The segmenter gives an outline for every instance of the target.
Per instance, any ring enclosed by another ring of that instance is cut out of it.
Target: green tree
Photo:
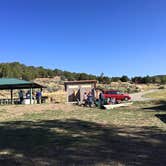
[[[120,77],[112,77],[111,80],[111,82],[118,82],[120,79]]]
[[[127,77],[129,76],[124,75],[119,79],[123,82],[127,82],[131,80]]]

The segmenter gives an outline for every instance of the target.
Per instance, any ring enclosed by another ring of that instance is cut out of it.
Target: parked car
[[[107,99],[115,99],[116,101],[120,100],[121,101],[125,101],[123,100],[127,101],[131,99],[131,98],[128,94],[124,94],[117,90],[105,90],[104,93],[104,98]]]

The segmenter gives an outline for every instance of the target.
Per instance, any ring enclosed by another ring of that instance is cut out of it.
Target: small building
[[[65,88],[66,93],[67,91],[67,102],[76,102],[78,99],[81,103],[83,100],[83,96],[85,92],[89,93],[87,92],[91,91],[96,88],[97,81],[95,80],[82,80],[80,81],[68,81],[64,82]]]

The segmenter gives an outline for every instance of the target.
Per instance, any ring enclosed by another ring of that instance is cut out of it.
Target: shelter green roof
[[[0,78],[0,87],[1,91],[3,89],[21,89],[36,88],[45,88],[45,87],[36,83],[24,80],[22,80],[14,78]]]
[[[0,78],[0,85],[9,85],[13,84],[11,85],[18,84],[31,84],[32,82],[18,79],[12,78]]]

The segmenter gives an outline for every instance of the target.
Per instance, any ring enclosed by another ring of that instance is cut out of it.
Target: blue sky
[[[98,75],[103,72],[106,76],[118,76],[127,75],[129,76],[166,74],[166,14],[166,0],[0,0],[0,62],[7,62],[18,61],[27,65],[41,66],[53,69],[57,68],[70,71],[79,72],[85,72]]]

